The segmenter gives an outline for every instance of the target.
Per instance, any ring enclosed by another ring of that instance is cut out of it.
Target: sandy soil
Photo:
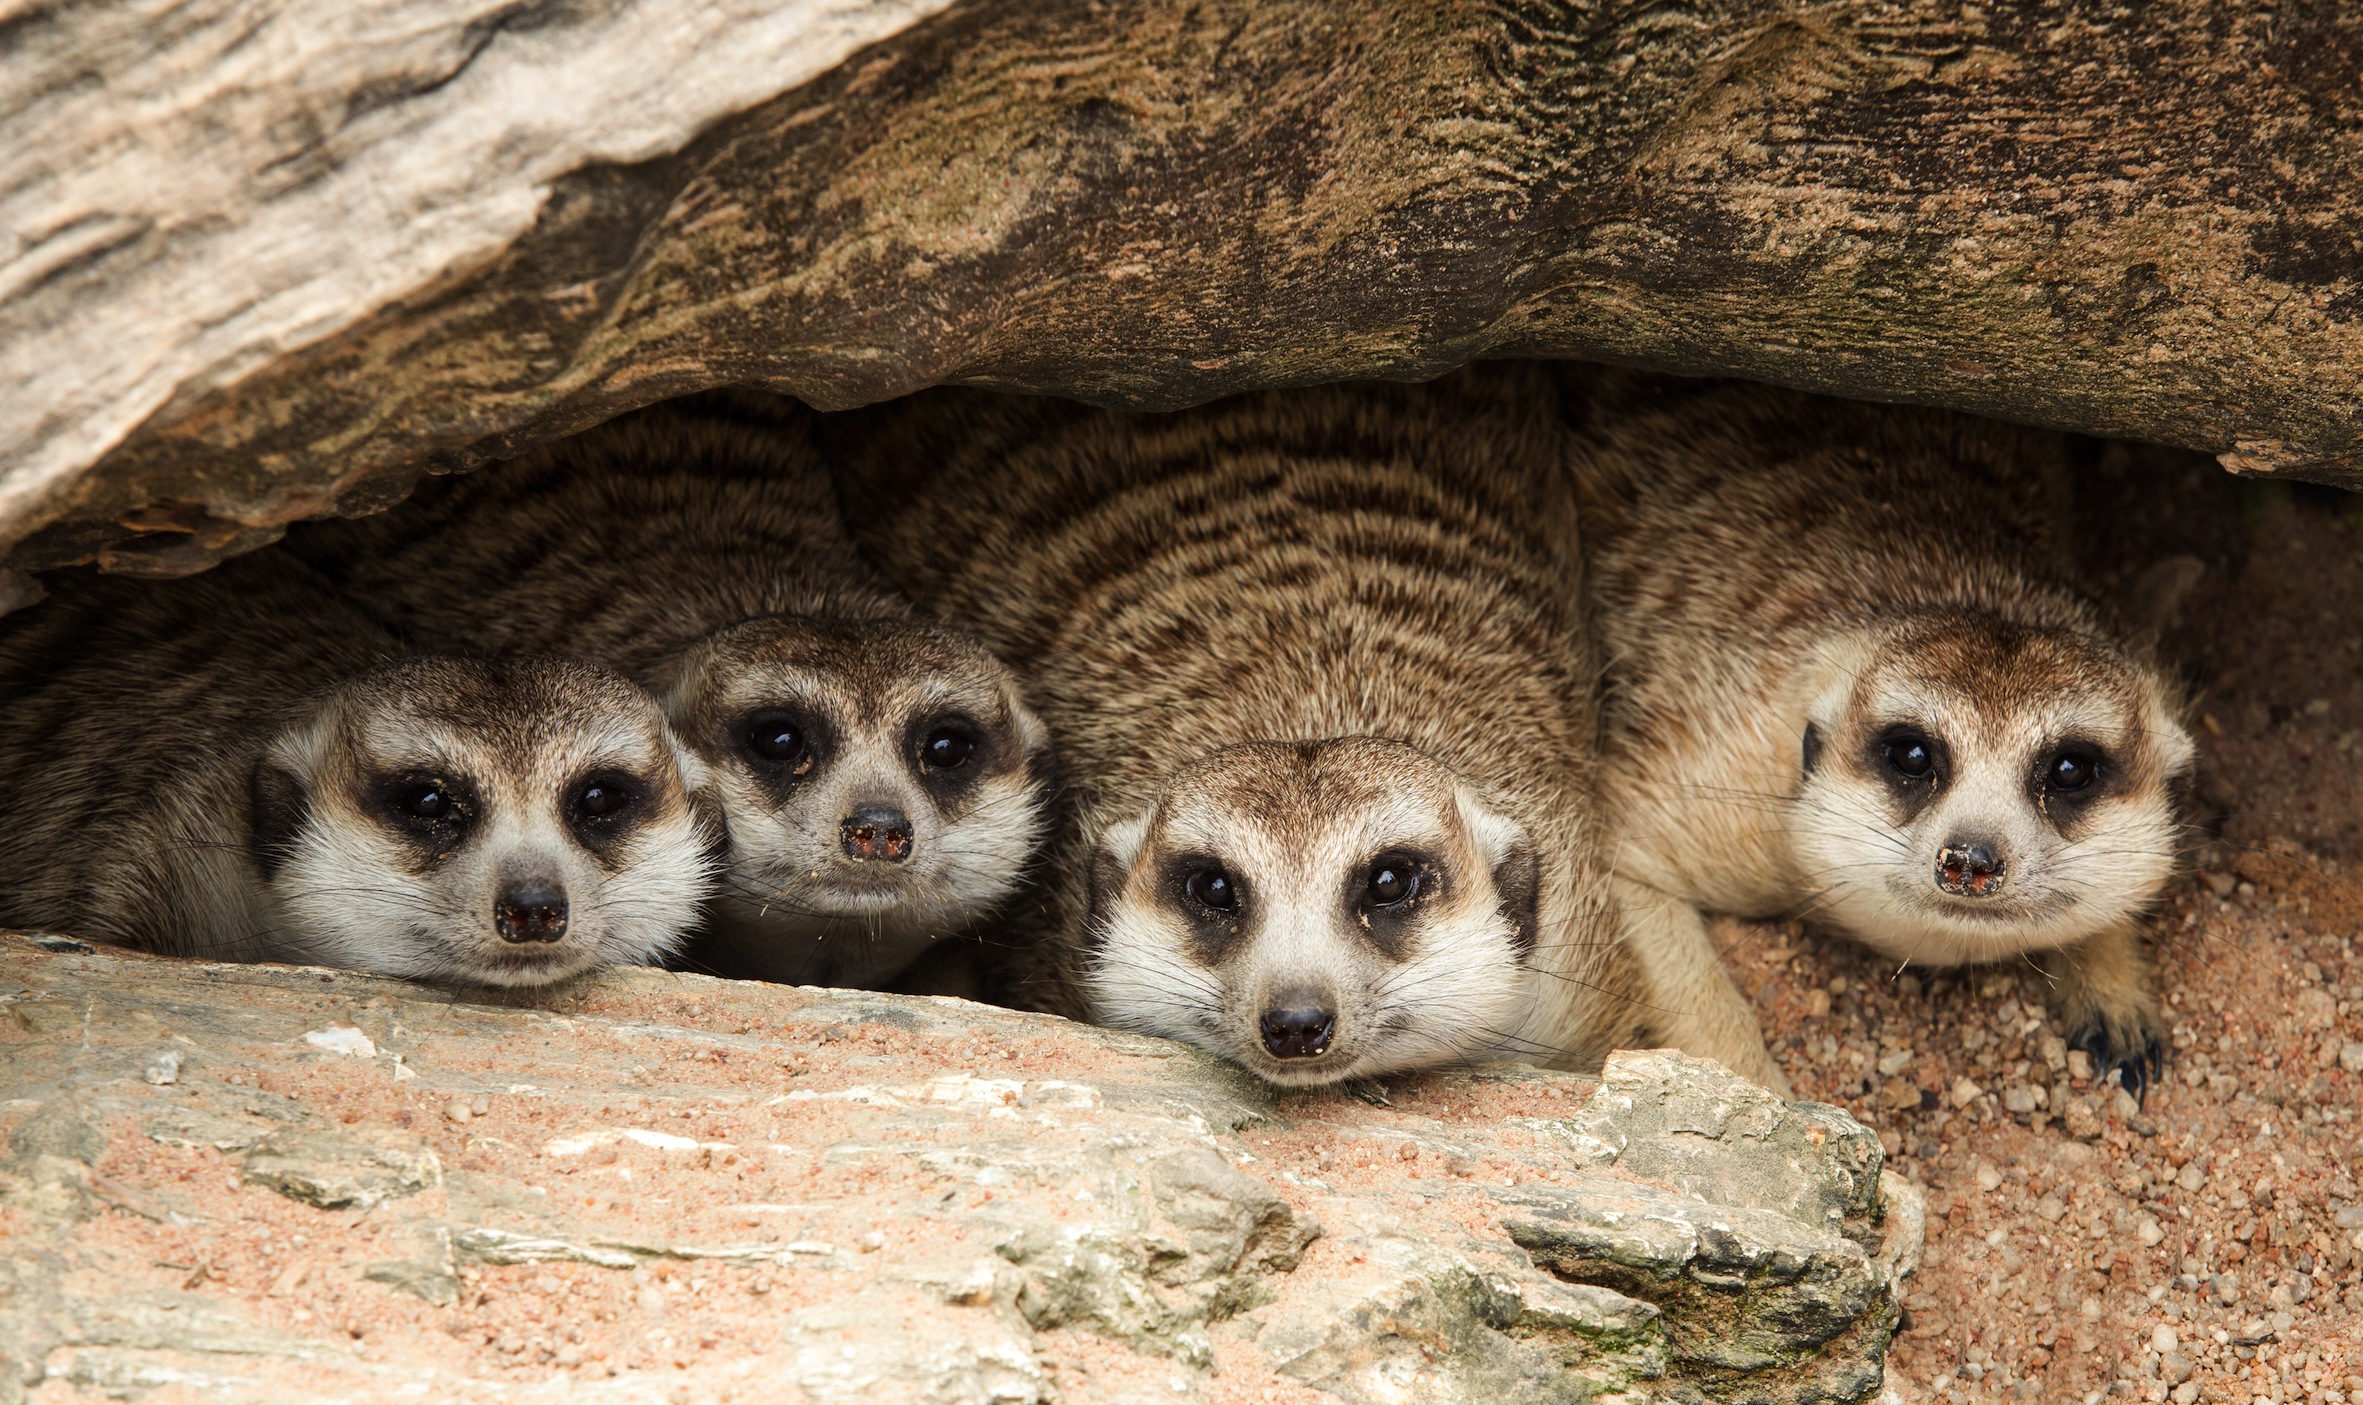
[[[2165,1083],[2142,1106],[2080,1076],[2045,1009],[2047,984],[2029,968],[1897,973],[1863,950],[1795,926],[1726,924],[1727,950],[1800,1094],[1841,1104],[1881,1131],[1895,1167],[1932,1189],[1928,1251],[1890,1367],[1902,1400],[2363,1401],[2363,1138],[2363,954],[2355,950],[2363,909],[2363,501],[2344,494],[2233,481],[2201,458],[2112,448],[2097,455],[2079,514],[2099,577],[2125,582],[2156,557],[2187,551],[2209,566],[2166,645],[2190,677],[2204,734],[2195,871],[2174,887],[2149,929],[2174,1030]]]

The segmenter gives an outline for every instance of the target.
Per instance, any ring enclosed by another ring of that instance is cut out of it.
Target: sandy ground
[[[2363,1138],[2363,955],[2355,947],[2363,916],[2363,498],[2231,480],[2202,459],[2110,449],[2098,455],[2079,515],[2100,577],[2128,579],[2161,554],[2198,554],[2209,567],[2166,644],[2191,681],[2204,734],[2195,872],[2176,884],[2149,929],[2173,1028],[2166,1080],[2138,1111],[2112,1087],[2093,1089],[2064,1049],[2045,981],[2031,969],[1895,972],[1866,951],[1797,926],[1725,925],[1727,951],[1799,1093],[1843,1105],[1881,1132],[1894,1166],[1932,1189],[1928,1253],[1891,1361],[1890,1380],[1903,1400],[2363,1401]]]

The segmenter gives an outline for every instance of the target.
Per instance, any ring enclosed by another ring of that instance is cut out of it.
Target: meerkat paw
[[[2065,986],[2064,1013],[2070,1047],[2085,1051],[2093,1062],[2096,1083],[2117,1072],[2122,1086],[2140,1102],[2162,1073],[2165,1052],[2163,1011],[2150,986],[2149,975],[2136,932],[2129,927],[2102,934],[2060,953],[2053,965]]]
[[[2074,1028],[2068,1040],[2071,1047],[2086,1052],[2092,1060],[2096,1081],[2104,1080],[2113,1071],[2119,1075],[2121,1084],[2139,1103],[2146,1101],[2146,1092],[2162,1075],[2165,1047],[2159,1031],[2142,1016],[2129,1023],[2103,1017]]]

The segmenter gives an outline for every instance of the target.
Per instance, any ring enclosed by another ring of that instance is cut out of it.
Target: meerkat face
[[[1523,831],[1427,754],[1392,741],[1353,738],[1313,743],[1258,743],[1227,748],[1176,773],[1153,808],[1099,836],[1091,861],[1091,930],[1097,953],[1086,982],[1099,1017],[1110,1023],[1182,1040],[1233,1060],[1276,1085],[1310,1085],[1456,1061],[1500,1041],[1524,995],[1525,958],[1534,945],[1538,885],[1536,859]]]
[[[569,659],[422,659],[389,666],[339,689],[310,721],[278,737],[252,772],[252,846],[282,921],[322,962],[410,977],[517,987],[557,981],[603,965],[651,962],[670,952],[693,924],[711,887],[720,832],[699,795],[703,766],[676,742],[651,699],[620,677]]]
[[[684,739],[711,765],[730,833],[729,870],[722,897],[724,920],[786,935],[853,926],[881,938],[942,935],[982,915],[1012,893],[1043,833],[1048,733],[1022,702],[1013,675],[979,645],[947,632],[903,621],[773,617],[734,626],[695,645],[666,665],[657,688]]]
[[[2100,641],[2074,634],[1947,617],[1861,649],[1834,671],[1839,681],[1813,704],[1802,744],[1803,782],[1792,819],[1803,877],[1819,895],[1814,906],[1892,957],[1940,964],[1983,961],[2073,943],[2132,917],[2154,897],[2173,870],[2178,850],[2177,792],[2193,761],[2193,747],[2155,673]]]

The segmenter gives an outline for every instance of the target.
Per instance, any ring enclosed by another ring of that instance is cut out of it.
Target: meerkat
[[[565,653],[595,659],[643,683],[711,774],[729,836],[726,874],[689,961],[725,975],[807,984],[874,986],[892,981],[943,936],[967,931],[1014,892],[1044,826],[1048,741],[1008,669],[963,633],[926,623],[858,557],[840,524],[833,489],[802,435],[799,407],[750,393],[660,405],[477,473],[427,482],[411,501],[377,516],[295,530],[289,544],[397,629],[436,648]]]
[[[1616,885],[1635,957],[1650,969],[1656,1004],[1677,1012],[1674,1041],[1751,1073],[1769,1065],[1754,1017],[1711,951],[1700,909],[1752,916],[1807,914],[1830,923],[1899,963],[1946,966],[2036,955],[2054,976],[2070,1038],[2138,1095],[2161,1064],[2160,1017],[2139,944],[2138,921],[2178,863],[2180,792],[2195,759],[2177,688],[2140,640],[2078,588],[2069,564],[2065,442],[2058,436],[1935,411],[1834,401],[1756,386],[1591,372],[1572,375],[1568,415],[1582,425],[1575,462],[1605,671],[1603,801],[1617,821]]]
[[[1013,922],[1010,996],[1037,1008],[1189,1041],[1277,1085],[1314,1086],[1502,1054],[1570,1066],[1592,1065],[1640,1026],[1630,971],[1604,903],[1606,868],[1589,796],[1595,743],[1569,488],[1546,381],[1502,366],[1429,387],[1362,385],[1247,397],[1180,414],[1126,414],[970,391],[944,390],[823,423],[855,538],[922,600],[967,622],[1019,670],[1059,745],[1065,804],[1038,895]]]
[[[567,659],[474,660],[410,656],[313,573],[274,554],[235,561],[188,581],[77,580],[0,625],[0,762],[23,804],[0,832],[0,924],[58,930],[165,954],[338,966],[405,977],[499,986],[544,985],[603,965],[657,962],[687,935],[712,884],[717,827],[703,814],[701,764],[678,744],[650,698],[613,673]]]

